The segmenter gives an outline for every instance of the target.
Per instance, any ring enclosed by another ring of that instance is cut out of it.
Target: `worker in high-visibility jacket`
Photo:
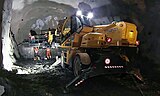
[[[49,31],[48,40],[49,45],[50,44],[51,47],[53,39],[53,34],[52,36],[51,31]]]
[[[46,55],[47,59],[51,59],[51,51],[50,47],[47,47],[46,50]]]

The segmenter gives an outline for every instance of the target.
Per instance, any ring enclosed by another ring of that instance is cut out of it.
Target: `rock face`
[[[159,65],[160,59],[160,55],[159,57],[160,51],[160,40],[159,35],[160,37],[159,29],[160,15],[159,10],[160,12],[160,6],[159,8],[160,1],[158,0],[122,0],[122,3],[121,0],[112,0],[116,2],[117,7],[119,10],[120,17],[124,17],[127,18],[123,20],[127,21],[132,22],[136,24],[137,25],[139,34],[138,33],[138,38],[140,41],[141,42],[139,48],[140,48],[140,52],[138,62],[141,61],[140,63],[142,68],[146,70],[145,72],[153,79],[153,78],[159,80],[160,78],[156,77],[158,76],[156,75],[160,73],[160,63]],[[153,70],[150,70],[151,69]]]
[[[3,59],[2,52],[2,35],[1,37],[2,33],[2,26],[0,26],[0,69],[1,68],[3,67],[2,62],[2,57]],[[4,0],[1,0],[0,3],[0,25],[2,24],[2,14],[3,8]]]
[[[159,52],[160,46],[160,41],[159,37],[160,35],[159,30],[160,14],[159,15],[160,7],[159,8],[160,1],[158,0],[123,0],[126,5],[127,7],[128,5],[128,16],[131,17],[132,21],[137,24],[139,33],[139,40],[141,41],[140,50],[142,56],[146,57],[150,60],[152,60],[152,63],[155,63],[158,64],[154,66],[160,66],[158,63],[160,62],[160,55],[159,57],[160,51]],[[129,7],[130,6],[132,7]]]
[[[160,37],[159,29],[160,15],[159,10],[160,12],[160,6],[159,8],[160,1],[156,0],[153,0],[152,2],[148,0],[146,3],[146,10],[144,15],[141,21],[144,26],[144,29],[140,35],[142,42],[143,54],[154,61],[155,63],[159,63],[160,61],[160,55],[159,57],[160,51],[160,44],[159,40],[160,42],[159,35]]]
[[[12,13],[11,15],[12,5],[12,0],[5,0],[4,5],[3,17],[2,24],[2,43],[3,47],[2,48],[3,58],[3,62],[4,68],[8,70],[12,70],[13,63],[15,62],[15,56],[16,56],[20,57],[19,56],[17,48],[17,45],[14,39],[14,35],[11,31],[10,29],[11,23],[11,17]]]
[[[5,87],[0,85],[0,95],[1,95],[5,92],[4,88]]]

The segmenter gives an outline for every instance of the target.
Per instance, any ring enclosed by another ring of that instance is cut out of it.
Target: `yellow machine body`
[[[112,46],[116,46],[123,47],[121,46],[130,47],[137,47],[136,43],[137,37],[137,32],[136,25],[131,23],[123,22],[115,22],[110,24],[104,25],[88,26],[83,26],[81,30],[78,32],[74,32],[70,33],[71,31],[71,23],[72,21],[70,17],[66,18],[68,19],[62,20],[64,21],[60,23],[58,28],[57,29],[59,33],[60,35],[61,33],[61,40],[63,40],[63,42],[61,44],[61,48],[65,49],[64,54],[64,62],[67,64],[69,64],[69,60],[73,59],[76,54],[80,53],[84,53],[86,48],[107,48]],[[107,42],[106,38],[111,38],[111,42]]]
[[[82,47],[87,47],[87,48],[89,47],[96,48],[112,46],[125,46],[136,47],[137,35],[137,33],[136,26],[133,24],[125,22],[117,22],[119,23],[115,23],[107,25],[103,25],[95,26],[93,27],[93,31],[91,32],[89,32],[82,37],[81,46]],[[106,39],[109,38],[113,41],[110,42],[107,42]]]

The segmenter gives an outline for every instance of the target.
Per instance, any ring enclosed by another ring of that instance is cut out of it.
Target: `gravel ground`
[[[74,87],[70,93],[64,94],[63,91],[64,86],[70,81],[74,78],[72,72],[68,71],[70,70],[65,70],[60,67],[60,65],[56,65],[58,66],[54,66],[54,70],[52,70],[42,71],[41,73],[33,74],[16,75],[12,73],[11,74],[7,76],[7,81],[6,81],[9,85],[10,89],[6,89],[10,91],[8,91],[3,95],[1,96],[130,96],[143,96],[135,85],[132,79],[129,75],[125,76],[111,76],[105,75],[107,76],[101,76],[90,78],[85,81],[80,85],[78,87]],[[144,96],[160,96],[160,84],[157,82],[155,82],[150,79],[148,79],[144,76],[145,83],[143,84],[142,84],[138,82],[138,86],[143,92]],[[43,63],[48,65],[52,65],[49,63]],[[30,66],[32,65],[31,61],[28,62],[30,62]],[[7,92],[13,93],[8,95],[9,94]],[[24,66],[28,66],[27,64]],[[39,64],[39,65],[43,65],[43,64]]]

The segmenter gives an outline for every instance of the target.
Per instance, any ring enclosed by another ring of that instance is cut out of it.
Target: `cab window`
[[[72,16],[72,32],[76,32],[79,33],[80,32],[82,28],[82,24],[80,19],[78,17],[74,16],[73,18]]]

